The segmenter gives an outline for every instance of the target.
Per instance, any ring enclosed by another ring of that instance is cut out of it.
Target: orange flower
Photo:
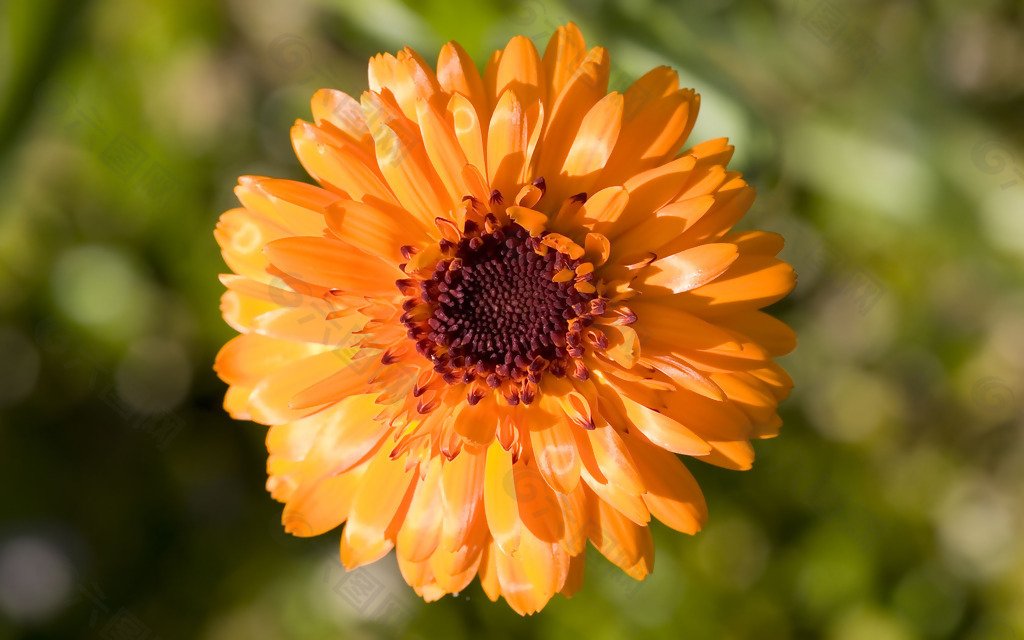
[[[221,349],[215,369],[230,386],[224,403],[231,416],[268,425],[268,490],[284,504],[284,526],[295,535],[315,536],[345,523],[339,554],[348,569],[378,560],[395,547],[402,575],[426,601],[463,590],[477,574],[492,601],[500,595],[521,615],[539,611],[556,592],[570,595],[581,585],[586,540],[630,575],[641,580],[654,568],[650,518],[692,535],[706,520],[705,498],[676,453],[732,469],[748,469],[754,459],[750,439],[775,436],[781,424],[775,410],[792,383],[773,359],[795,347],[790,328],[759,310],[786,295],[794,285],[793,269],[776,257],[783,240],[772,232],[730,232],[755,197],[740,175],[725,168],[733,149],[721,138],[681,151],[696,117],[700,98],[664,66],[650,71],[622,94],[608,91],[609,55],[599,46],[588,51],[576,25],[558,28],[542,57],[527,38],[517,37],[490,58],[483,77],[458,44],[443,47],[435,71],[410,49],[369,61],[369,90],[358,100],[336,90],[319,90],[312,99],[313,123],[298,121],[291,133],[297,156],[318,185],[246,176],[235,190],[243,206],[224,213],[215,234],[233,274],[224,276],[223,318],[241,333]]]

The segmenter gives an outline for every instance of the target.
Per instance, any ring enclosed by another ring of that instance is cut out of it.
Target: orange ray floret
[[[702,528],[708,512],[700,489],[678,454],[735,470],[751,467],[751,439],[775,436],[781,424],[776,410],[793,383],[773,360],[796,347],[790,327],[760,310],[791,291],[796,275],[777,255],[783,242],[775,233],[731,231],[755,197],[740,175],[725,169],[733,151],[723,138],[685,148],[700,101],[666,66],[650,71],[622,94],[607,91],[610,58],[600,46],[588,50],[575,24],[558,29],[542,54],[527,38],[516,37],[480,71],[455,42],[442,48],[435,70],[411,49],[371,59],[368,90],[357,97],[322,88],[312,98],[313,122],[298,121],[291,133],[297,157],[318,185],[248,176],[235,189],[242,206],[224,213],[214,234],[233,273],[224,276],[223,318],[242,334],[223,347],[214,368],[229,387],[224,404],[231,416],[268,425],[268,491],[284,505],[283,523],[294,535],[318,535],[342,525],[340,555],[348,570],[377,560],[395,550],[403,577],[426,601],[463,590],[476,575],[492,601],[501,596],[521,615],[539,611],[558,592],[569,596],[581,586],[587,540],[630,576],[642,580],[655,566],[650,519],[691,535]]]

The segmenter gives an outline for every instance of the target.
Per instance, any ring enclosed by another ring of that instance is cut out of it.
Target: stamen
[[[546,373],[563,378],[569,370],[579,380],[590,374],[578,359],[595,343],[589,338],[584,346],[581,332],[594,321],[590,313],[603,306],[594,291],[580,290],[572,274],[585,263],[542,243],[543,235],[533,236],[519,224],[500,225],[493,214],[486,214],[482,224],[466,219],[460,239],[439,240],[440,248],[447,253],[425,280],[404,279],[395,284],[410,298],[402,303],[402,319],[420,354],[432,360],[434,372],[447,384],[472,384],[466,400],[472,405],[480,401],[487,389],[501,389],[507,404],[529,404],[535,397],[537,384]],[[413,387],[414,397],[424,393],[425,383]],[[420,402],[420,406],[429,411],[430,403]],[[545,187],[541,179],[536,187]]]

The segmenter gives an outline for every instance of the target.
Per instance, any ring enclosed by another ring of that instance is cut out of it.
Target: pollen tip
[[[586,192],[581,192],[571,196],[570,201],[577,202],[582,204],[586,202],[588,198]]]

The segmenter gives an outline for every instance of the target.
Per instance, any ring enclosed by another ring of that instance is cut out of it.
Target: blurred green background
[[[1018,2],[788,0],[687,3],[649,0],[456,2],[227,0],[220,2],[11,0],[0,5],[0,569],[0,638],[178,639],[571,637],[909,639],[913,638],[1024,639],[1024,326],[1024,7]],[[487,600],[476,583],[460,596],[426,606],[401,582],[393,557],[349,575],[337,561],[337,533],[302,541],[280,531],[280,507],[264,492],[264,427],[230,420],[219,407],[225,387],[210,371],[214,353],[233,333],[218,316],[222,263],[211,232],[240,173],[304,179],[287,134],[315,90],[328,85],[358,95],[365,87],[368,56],[410,45],[431,61],[444,41],[458,39],[481,65],[489,52],[520,32],[544,44],[556,26],[570,19],[611,52],[617,90],[654,65],[669,64],[704,97],[693,140],[728,136],[737,148],[734,164],[760,191],[743,227],[781,230],[801,281],[793,295],[772,310],[798,330],[801,346],[783,362],[796,380],[781,438],[758,443],[755,469],[739,474],[691,462],[710,504],[710,523],[694,538],[655,525],[656,569],[647,582],[637,584],[592,552],[583,591],[526,620]]]

